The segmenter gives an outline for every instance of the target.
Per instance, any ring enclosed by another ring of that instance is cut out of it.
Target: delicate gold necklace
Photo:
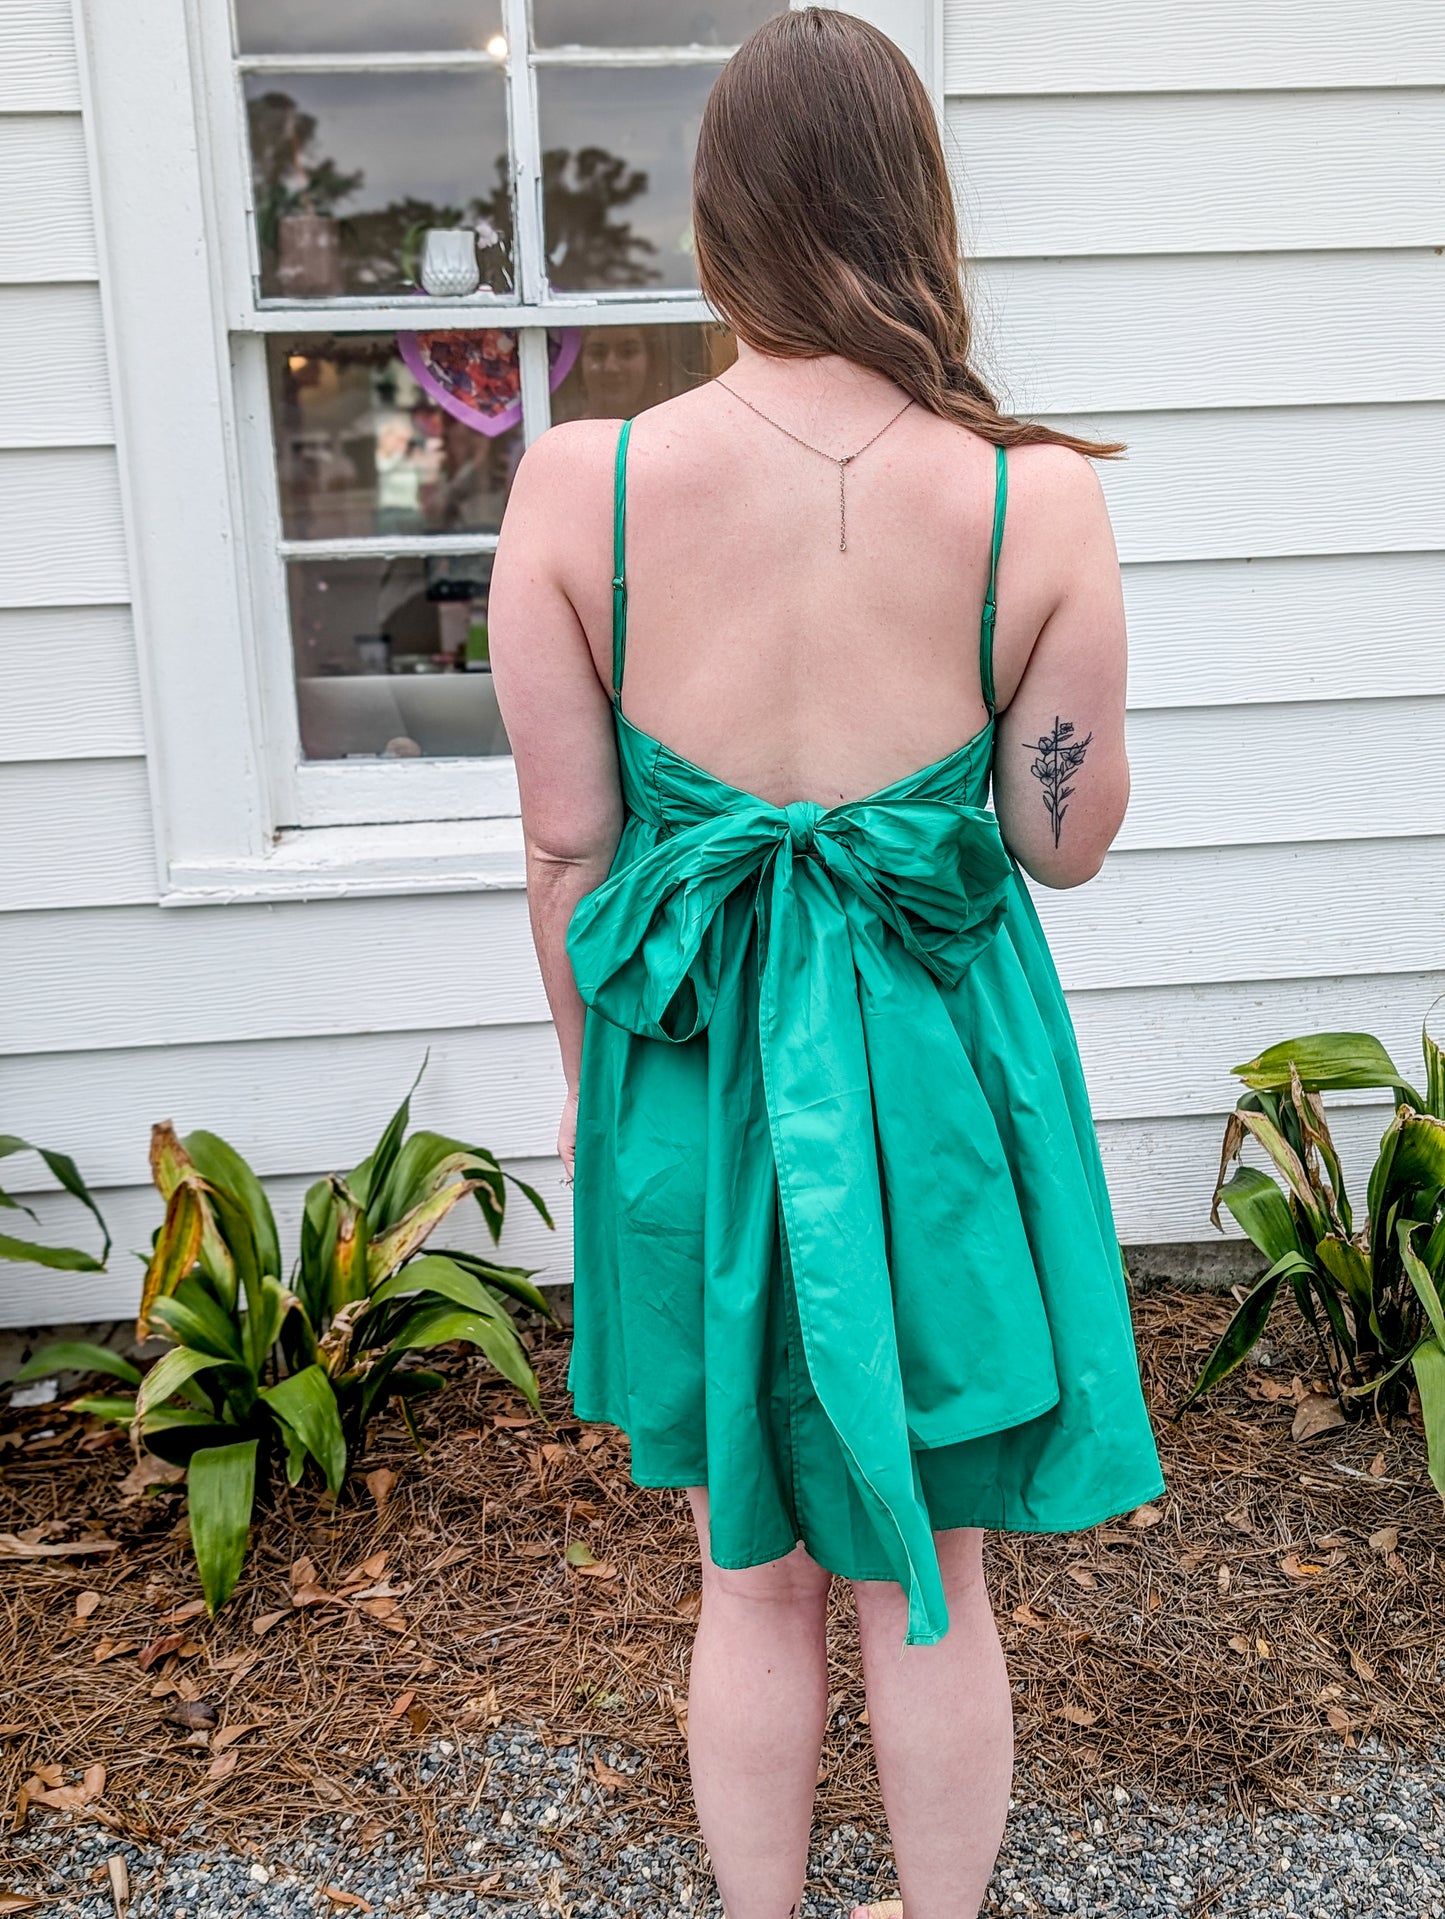
[[[846,552],[846,468],[877,441],[913,402],[910,395],[903,405],[870,439],[851,453],[840,457],[814,446],[765,413],[719,376],[715,376],[716,382],[757,415],[798,444],[835,464],[838,468],[839,486],[840,534],[839,551]]]

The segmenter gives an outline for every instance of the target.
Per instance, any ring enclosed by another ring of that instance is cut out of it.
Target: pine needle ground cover
[[[553,1745],[585,1741],[590,1778],[659,1827],[694,1830],[685,1766],[686,1656],[699,1596],[692,1529],[683,1494],[633,1488],[621,1435],[568,1417],[565,1331],[544,1327],[531,1337],[546,1424],[505,1381],[458,1354],[449,1391],[426,1403],[419,1457],[400,1420],[381,1422],[338,1505],[282,1487],[258,1526],[237,1595],[213,1622],[204,1615],[175,1490],[156,1466],[134,1469],[122,1435],[53,1407],[0,1418],[0,1807],[7,1824],[68,1817],[164,1844],[199,1822],[219,1841],[278,1837],[320,1812],[356,1814],[358,1843],[398,1821],[376,1761],[402,1769],[402,1812],[423,1843],[487,1793],[486,1763],[436,1765],[438,1750],[465,1757],[500,1723],[535,1727]],[[1026,1789],[1072,1804],[1136,1786],[1182,1799],[1220,1788],[1241,1805],[1301,1802],[1323,1781],[1342,1745],[1426,1756],[1445,1733],[1438,1616],[1445,1515],[1425,1471],[1422,1433],[1403,1419],[1390,1431],[1367,1420],[1310,1432],[1314,1351],[1304,1331],[1284,1327],[1200,1408],[1170,1419],[1230,1316],[1230,1301],[1162,1291],[1136,1302],[1140,1356],[1169,1486],[1157,1505],[1085,1535],[990,1540],[991,1586],[1014,1677],[1020,1764]],[[848,1590],[840,1581],[833,1596],[831,1713],[817,1806],[819,1825],[880,1824]],[[642,1752],[637,1773],[614,1772],[599,1750],[614,1743]]]

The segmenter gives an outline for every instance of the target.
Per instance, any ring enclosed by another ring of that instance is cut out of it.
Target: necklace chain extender
[[[760,409],[719,376],[715,376],[717,383],[758,416],[801,446],[828,460],[838,468],[840,525],[839,552],[846,552],[846,468],[880,438],[913,403],[911,395],[898,410],[874,435],[851,453],[844,456],[835,456],[805,440]]]

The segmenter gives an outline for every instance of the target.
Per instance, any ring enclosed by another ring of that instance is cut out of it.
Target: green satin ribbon
[[[991,811],[954,800],[910,794],[825,809],[807,801],[779,807],[729,788],[729,805],[699,815],[614,872],[578,904],[566,942],[582,1000],[600,1017],[645,1038],[680,1044],[705,1031],[719,993],[724,901],[740,886],[755,887],[759,961],[759,1045],[785,1241],[809,1376],[908,1601],[907,1644],[935,1643],[948,1628],[943,1584],[910,1439],[895,1323],[860,980],[904,963],[898,947],[941,983],[954,985],[997,932],[1014,870]]]

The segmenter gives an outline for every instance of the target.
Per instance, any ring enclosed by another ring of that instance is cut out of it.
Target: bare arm
[[[578,444],[554,427],[530,447],[519,464],[504,518],[489,593],[488,625],[497,696],[518,774],[531,924],[545,990],[555,1024],[569,1093],[558,1146],[569,1174],[585,1012],[565,949],[566,930],[578,901],[606,877],[621,832],[622,810],[609,697],[598,678],[581,621],[562,584],[561,554],[564,542],[578,538]]]
[[[1123,600],[1115,544],[1099,480],[1084,458],[1065,449],[1049,449],[1026,470],[1031,497],[1021,558],[1058,576],[1048,611],[1013,697],[999,717],[994,766],[994,806],[1006,844],[1032,878],[1049,887],[1070,888],[1094,876],[1122,823],[1130,790],[1124,733],[1127,655]],[[1001,616],[1008,600],[1009,546],[1006,532],[999,584]]]

